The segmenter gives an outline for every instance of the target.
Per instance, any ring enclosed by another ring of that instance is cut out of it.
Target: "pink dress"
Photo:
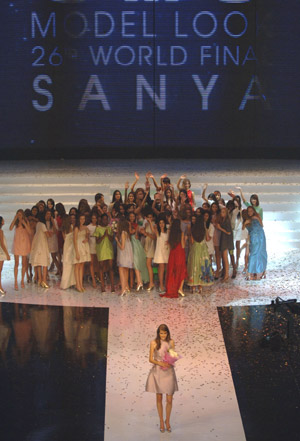
[[[15,230],[12,252],[14,255],[21,256],[26,256],[30,253],[31,247],[30,238],[28,233],[27,230],[20,225],[20,226],[16,227]]]
[[[149,392],[164,394],[173,395],[175,391],[178,391],[178,387],[177,382],[175,371],[173,366],[164,371],[159,365],[153,365],[148,376],[146,387],[146,391]],[[162,340],[160,350],[154,350],[154,359],[157,361],[163,361],[164,356],[167,351],[171,346],[169,342],[163,341]]]

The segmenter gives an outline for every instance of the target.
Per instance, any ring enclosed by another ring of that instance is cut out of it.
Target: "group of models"
[[[124,193],[115,189],[110,203],[106,205],[103,194],[95,194],[95,205],[91,208],[86,199],[81,199],[77,207],[72,207],[67,214],[64,205],[48,198],[47,203],[40,201],[29,210],[18,210],[9,228],[15,232],[12,251],[15,261],[14,271],[15,289],[19,290],[18,271],[20,257],[22,262],[21,287],[25,288],[25,275],[28,282],[33,281],[43,288],[48,288],[48,270],[52,256],[52,269],[56,267],[57,275],[61,277],[60,288],[65,289],[74,286],[81,292],[85,290],[83,283],[85,274],[89,274],[94,289],[100,283],[102,292],[106,291],[105,272],[110,278],[110,292],[115,292],[114,269],[118,267],[122,296],[134,289],[151,291],[155,288],[153,268],[157,267],[160,295],[166,297],[184,296],[184,284],[189,285],[191,292],[201,292],[203,286],[212,285],[219,277],[225,282],[229,280],[229,258],[233,269],[231,277],[236,278],[242,248],[245,248],[245,273],[247,278],[254,279],[265,277],[267,261],[266,244],[262,221],[263,212],[257,195],[252,194],[249,204],[245,199],[241,188],[237,186],[240,196],[229,190],[227,204],[218,190],[206,196],[207,183],[202,190],[203,204],[196,209],[195,198],[189,179],[182,175],[174,188],[168,176],[163,174],[158,185],[151,172],[146,174],[146,186],[135,189],[140,176],[135,172],[135,180],[131,187],[126,182]],[[5,295],[1,282],[1,273],[4,261],[10,259],[2,227],[5,221],[0,216],[0,291]],[[152,179],[155,189],[153,200],[150,195],[150,183]],[[242,200],[247,208],[242,211]]]

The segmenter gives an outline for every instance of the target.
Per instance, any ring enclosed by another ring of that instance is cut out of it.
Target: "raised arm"
[[[148,178],[151,178],[157,191],[161,190],[160,189],[160,188],[155,179],[152,173],[150,172],[148,172],[146,176],[148,175]]]
[[[205,202],[209,203],[207,198],[206,197],[206,190],[208,185],[207,183],[205,184],[204,185],[202,193],[202,198]]]
[[[240,187],[236,187],[240,192],[241,197],[244,203],[246,203],[246,200],[242,191],[242,188]]]
[[[9,229],[10,231],[13,230],[14,227],[17,219],[17,214],[16,214],[13,220],[10,225]]]
[[[128,194],[129,182],[127,182],[129,181],[125,182],[125,190],[124,194],[125,204],[129,203],[128,202]]]
[[[186,178],[186,175],[184,174],[182,175],[181,175],[177,183],[177,187],[180,192],[181,189],[180,184],[182,180]]]
[[[136,171],[135,173],[135,180],[131,187],[131,191],[134,192],[135,185],[136,185],[139,179],[139,175]]]

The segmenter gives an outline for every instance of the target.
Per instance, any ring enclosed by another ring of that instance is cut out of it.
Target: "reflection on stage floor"
[[[218,310],[231,369],[247,441],[270,441],[299,440],[300,376],[300,303],[283,302],[278,299],[276,304],[266,306],[220,307]]]
[[[11,441],[94,441],[104,440],[105,393],[108,316],[108,308],[87,308],[64,306],[39,306],[35,305],[0,303],[0,382],[1,398],[0,413],[1,417],[0,432],[5,435],[5,439]]]

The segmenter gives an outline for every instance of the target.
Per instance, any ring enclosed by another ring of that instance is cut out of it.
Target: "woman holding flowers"
[[[173,392],[178,391],[178,387],[174,367],[164,360],[166,355],[170,350],[174,350],[175,346],[174,342],[171,338],[169,329],[166,324],[161,324],[158,328],[156,338],[150,344],[150,350],[149,361],[154,365],[150,371],[146,385],[146,391],[156,393],[156,400],[158,413],[160,421],[160,431],[165,433],[165,426],[168,432],[171,432],[170,418],[172,407]],[[163,407],[162,400],[163,394],[166,394],[166,418],[164,423],[163,412]]]

